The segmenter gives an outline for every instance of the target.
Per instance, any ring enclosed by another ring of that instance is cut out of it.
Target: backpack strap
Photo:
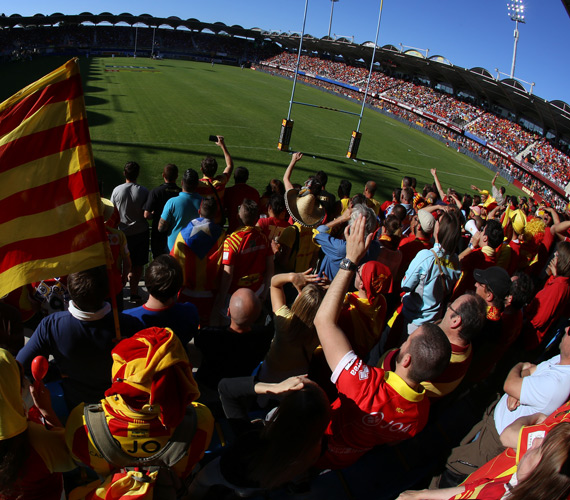
[[[439,269],[439,272],[440,276],[444,275],[440,259],[436,252],[432,249],[430,249],[432,253],[433,253],[435,258],[435,262],[437,265]]]
[[[448,288],[447,283],[446,276],[443,270],[440,259],[436,252],[435,252],[432,247],[431,251],[434,255],[435,259],[435,263],[437,264],[439,271],[439,277],[442,282],[442,284],[444,288],[444,295],[448,295]]]
[[[148,457],[134,457],[126,453],[114,439],[107,424],[104,411],[101,404],[85,405],[84,412],[85,421],[91,438],[96,448],[106,461],[118,468],[124,468],[128,466],[156,466],[164,465],[170,467],[182,459],[187,452],[197,429],[197,418],[195,410],[192,406],[188,407],[183,420],[177,427],[166,445],[156,453]]]

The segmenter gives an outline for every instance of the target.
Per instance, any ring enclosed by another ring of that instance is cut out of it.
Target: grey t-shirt
[[[132,236],[148,230],[149,226],[147,221],[144,217],[144,212],[143,207],[149,195],[149,191],[144,187],[134,183],[125,183],[115,187],[111,196],[111,201],[118,210],[120,217],[120,222],[118,228],[127,236]]]

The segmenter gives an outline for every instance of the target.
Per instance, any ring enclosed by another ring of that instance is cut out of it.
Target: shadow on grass
[[[108,103],[108,99],[106,99],[90,95],[85,95],[84,98],[86,106],[95,106]]]
[[[102,197],[110,198],[114,187],[123,183],[125,179],[121,173],[122,171],[122,166],[113,165],[100,159],[96,154],[94,160],[101,193]]]
[[[84,86],[84,92],[85,94],[90,93],[102,92],[106,90],[106,89],[102,87],[98,87],[92,86],[88,84]]]
[[[114,121],[112,118],[105,114],[99,113],[91,110],[87,110],[87,117],[88,123],[90,128],[106,125]]]
[[[368,165],[368,164],[382,167],[391,170],[395,171],[399,171],[400,169],[384,163],[378,162],[372,160],[361,158],[357,158],[355,159],[359,162],[363,162]]]
[[[189,154],[206,157],[207,156],[213,156],[218,157],[218,155],[213,153],[211,149],[206,150],[174,147],[170,146],[158,145],[152,143],[146,144],[140,144],[138,143],[133,145],[139,150],[160,151],[175,153]],[[286,159],[282,162],[255,159],[248,156],[242,156],[231,154],[235,164],[241,163],[245,165],[250,164],[255,164],[276,166],[285,168],[290,160]],[[120,143],[112,141],[98,140],[92,140],[92,145],[103,146],[113,146],[130,147],[129,143]],[[295,171],[302,171],[306,170],[311,173],[314,173],[314,169],[308,169],[296,167]]]

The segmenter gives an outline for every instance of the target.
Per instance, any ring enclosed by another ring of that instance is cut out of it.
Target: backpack
[[[150,483],[153,498],[168,500],[174,500],[185,493],[185,485],[170,468],[178,462],[186,455],[196,431],[197,425],[197,417],[193,407],[189,405],[183,420],[176,428],[167,444],[155,454],[147,457],[134,457],[125,452],[114,439],[108,427],[102,405],[100,404],[85,405],[84,412],[85,421],[92,441],[96,449],[111,466],[126,475],[130,471],[143,472],[142,476],[134,479],[139,482]]]

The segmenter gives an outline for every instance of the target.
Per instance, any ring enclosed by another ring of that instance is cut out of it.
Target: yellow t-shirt
[[[298,335],[299,332],[291,331],[290,327],[293,314],[288,306],[284,305],[275,312],[275,334],[270,347],[260,371],[259,380],[265,382],[279,382],[291,376],[306,374],[314,351],[319,344],[318,338],[315,332],[311,335]]]
[[[319,250],[319,246],[313,242],[313,236],[316,231],[311,228],[304,227],[297,222],[284,230],[279,237],[278,243],[291,249],[291,253],[286,271],[299,272],[304,272],[311,266],[314,256]],[[295,241],[299,237],[298,247],[296,252],[294,251]]]

